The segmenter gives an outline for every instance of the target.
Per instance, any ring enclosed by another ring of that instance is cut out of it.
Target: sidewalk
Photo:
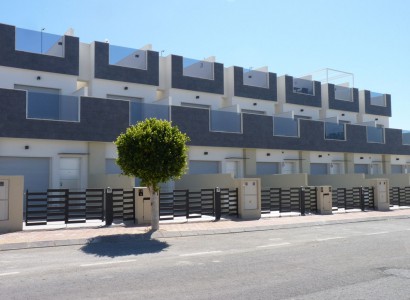
[[[373,211],[359,212],[337,213],[330,215],[317,215],[297,216],[275,217],[263,217],[258,220],[244,220],[238,219],[228,220],[199,222],[194,219],[180,223],[165,223],[160,224],[160,230],[150,234],[150,226],[133,226],[115,225],[107,227],[85,227],[54,229],[28,230],[12,233],[0,234],[0,251],[7,250],[75,245],[83,245],[89,243],[98,242],[102,236],[110,236],[119,240],[129,238],[147,239],[152,238],[165,238],[191,236],[217,234],[223,234],[256,231],[327,225],[401,218],[410,218],[410,209],[399,209],[386,212]]]

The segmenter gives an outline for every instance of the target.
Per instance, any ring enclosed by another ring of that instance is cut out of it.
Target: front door
[[[65,189],[80,189],[80,174],[81,158],[75,157],[68,157],[64,158],[60,158],[60,188]]]
[[[237,178],[239,177],[238,170],[238,162],[236,161],[227,161],[225,165],[225,173],[231,174],[233,178]]]

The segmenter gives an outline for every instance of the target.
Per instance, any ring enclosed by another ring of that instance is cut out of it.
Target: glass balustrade
[[[273,134],[276,136],[299,137],[299,124],[297,119],[280,117],[273,117]]]
[[[352,93],[352,89],[347,87],[335,85],[334,87],[335,95],[335,99],[339,100],[348,101],[353,101]]]
[[[402,130],[402,144],[405,145],[410,145],[410,131]]]
[[[202,61],[183,57],[183,76],[186,76],[198,78],[212,80],[214,79],[214,62]]]
[[[293,78],[293,92],[296,93],[310,95],[314,96],[314,82],[310,80],[299,78]]]
[[[19,51],[29,52],[39,54],[61,57],[64,57],[64,36],[54,35],[55,34],[46,33],[42,30],[43,31],[35,31],[26,29],[16,28],[15,35],[15,49]]]
[[[325,139],[338,140],[345,140],[345,124],[341,124],[328,122],[325,122]]]
[[[375,127],[367,126],[367,142],[372,143],[384,143],[384,128]]]
[[[139,102],[130,102],[130,124],[132,125],[149,118],[155,118],[163,120],[170,120],[170,106],[166,105],[154,104],[150,104]]]
[[[113,45],[109,45],[109,64],[119,66],[138,69],[147,70],[147,53],[145,50],[141,50],[123,47]]]
[[[256,71],[258,70],[243,69],[243,84],[245,85],[263,88],[269,88],[269,85],[268,72]]]
[[[54,120],[59,121],[66,121],[79,122],[80,118],[80,113],[79,115],[80,107],[80,100],[78,96],[72,96],[55,94],[47,93],[31,92],[27,92],[27,118],[34,119]]]
[[[385,107],[386,105],[385,95],[380,93],[372,92],[370,92],[370,104],[372,105],[381,106]]]
[[[210,110],[210,130],[213,131],[223,132],[240,133],[242,132],[242,117],[240,113],[231,112],[223,111]]]

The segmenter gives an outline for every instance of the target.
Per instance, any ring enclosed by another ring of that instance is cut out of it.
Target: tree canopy
[[[151,118],[130,127],[118,137],[115,143],[118,153],[117,163],[125,175],[136,177],[140,178],[144,186],[152,187],[156,193],[159,189],[159,183],[179,178],[186,172],[187,166],[187,148],[186,144],[189,140],[189,137],[168,121]]]

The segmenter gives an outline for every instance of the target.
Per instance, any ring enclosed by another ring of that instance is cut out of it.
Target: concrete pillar
[[[254,177],[257,175],[256,166],[256,149],[245,149],[243,150],[244,154],[245,159],[246,158],[244,161],[244,177]]]
[[[386,174],[392,174],[391,169],[391,155],[384,155],[382,156],[383,166],[383,172],[381,173]]]
[[[372,187],[373,185],[374,191],[374,201],[375,209],[379,211],[389,211],[390,209],[389,188],[389,180],[384,178],[376,178],[378,179],[374,179],[370,180]]]
[[[306,151],[300,151],[299,154],[300,160],[300,164],[299,169],[300,167],[300,173],[303,173],[310,174],[310,152]]]
[[[345,158],[345,166],[346,174],[354,174],[354,154],[352,153],[346,153],[344,154]]]
[[[330,186],[318,186],[317,189],[317,207],[319,214],[325,215],[332,214],[332,187]]]
[[[105,143],[97,142],[89,142],[88,145],[89,157],[88,161],[89,167],[89,174],[99,175],[101,174],[105,174],[105,168],[106,150]]]
[[[136,214],[135,216],[136,220],[136,224],[150,224],[151,222],[151,196],[148,188],[146,187],[136,187],[135,190],[135,202],[134,204],[136,208]]]

